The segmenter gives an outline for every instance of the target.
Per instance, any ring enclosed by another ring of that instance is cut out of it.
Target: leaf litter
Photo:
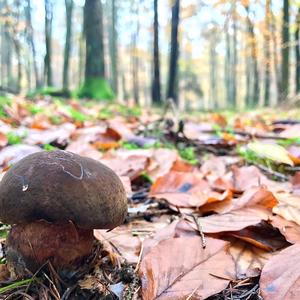
[[[7,228],[4,224],[1,228],[0,297],[10,299],[145,299],[297,299],[299,292],[300,273],[298,272],[300,231],[299,162],[298,125],[287,124],[283,127],[277,122],[278,114],[270,110],[260,115],[254,115],[250,112],[232,117],[216,113],[178,118],[155,112],[131,115],[130,110],[120,105],[111,105],[109,118],[102,114],[105,104],[54,101],[50,102],[44,99],[29,100],[19,97],[12,101],[0,123],[0,162],[3,176],[9,167],[28,154],[43,150],[64,149],[98,160],[113,169],[120,177],[125,187],[129,205],[128,215],[125,224],[111,231],[94,230],[96,240],[93,255],[73,274],[64,274],[64,281],[49,263],[30,278],[18,282],[10,278],[5,262],[5,240]],[[32,113],[33,106],[39,109],[37,114]]]

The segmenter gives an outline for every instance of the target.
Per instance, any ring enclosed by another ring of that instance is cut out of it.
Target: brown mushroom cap
[[[79,227],[87,229],[111,229],[119,225],[124,221],[127,210],[127,201],[124,188],[118,176],[110,169],[104,165],[92,159],[80,156],[66,151],[59,150],[49,152],[43,151],[27,156],[12,167],[5,175],[0,184],[0,220],[5,223],[12,224],[25,223],[43,219],[49,222],[59,222],[72,221]]]

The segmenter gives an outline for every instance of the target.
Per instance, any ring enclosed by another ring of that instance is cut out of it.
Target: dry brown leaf
[[[69,151],[78,154],[82,156],[88,157],[96,160],[100,160],[102,156],[102,153],[94,148],[91,144],[84,142],[81,138],[79,139],[70,143],[66,149],[66,151]]]
[[[198,173],[194,173],[178,172],[172,171],[166,175],[157,179],[153,184],[151,188],[150,194],[152,195],[166,193],[184,193],[189,192],[192,188],[197,187],[197,190],[204,190],[208,191],[209,187],[208,183],[202,179],[202,175]]]
[[[295,244],[282,251],[278,254],[274,256],[267,262],[262,271],[260,280],[260,284],[261,292],[263,299],[268,300],[299,300],[300,288],[300,244]]]
[[[287,241],[291,243],[300,243],[300,226],[294,222],[290,221],[287,220],[279,216],[271,216],[271,220],[270,221],[272,225],[273,226],[279,229],[282,235],[284,235]]]
[[[287,194],[277,193],[276,196],[279,202],[278,205],[273,208],[273,212],[281,216],[287,220],[289,221],[293,221],[300,225],[300,197],[294,196]]]
[[[202,227],[203,232],[208,233],[215,233],[233,231],[238,231],[252,225],[255,225],[261,222],[261,220],[268,220],[271,213],[265,209],[257,207],[251,208],[244,208],[226,213],[226,214],[217,215],[213,215],[205,217],[198,218],[200,223]]]
[[[0,164],[1,166],[5,164],[10,165],[15,163],[26,156],[37,152],[43,150],[40,148],[41,147],[22,144],[15,144],[17,145],[12,145],[6,147],[0,151]]]
[[[226,191],[222,194],[217,192],[212,191],[207,181],[202,179],[200,174],[196,173],[176,172],[173,171],[160,178],[152,185],[150,193],[151,196],[157,199],[165,199],[171,206],[178,207],[198,207],[210,202],[221,201],[232,197],[231,191]]]
[[[141,249],[141,241],[140,237],[133,235],[130,228],[126,226],[120,226],[112,231],[102,230],[94,230],[94,236],[100,241],[105,244],[107,249],[111,249],[112,252],[116,252],[120,255],[127,260],[128,263],[137,263],[139,254]]]
[[[147,173],[148,175],[153,181],[169,173],[169,172],[178,158],[178,154],[175,150],[167,149],[154,149],[153,152],[150,162],[147,168]]]
[[[101,163],[105,164],[107,166],[117,173],[120,176],[126,176],[130,178],[132,180],[136,178],[143,173],[148,163],[148,161],[147,157],[137,156],[131,156],[126,159],[116,158],[105,158],[101,159]]]
[[[245,191],[252,187],[257,187],[261,185],[267,185],[268,183],[268,179],[261,173],[257,167],[253,166],[249,166],[238,168],[237,166],[233,166],[232,169],[234,186],[235,190],[241,191]]]
[[[245,207],[261,206],[261,207],[270,209],[274,207],[278,202],[274,195],[263,186],[259,187],[254,187],[247,190],[241,197],[230,200],[222,201],[221,202],[209,203],[199,209],[203,212],[215,212],[224,214],[225,213]]]
[[[276,251],[284,248],[290,245],[286,240],[279,230],[271,225],[264,221],[259,222],[261,223],[255,225],[249,226],[239,231],[231,232],[227,232],[226,235],[231,235],[237,238],[247,242],[263,250],[268,251]]]
[[[237,278],[241,279],[249,277],[254,277],[259,276],[263,267],[266,263],[273,255],[269,252],[265,251],[240,240],[236,239],[232,241],[230,247],[229,252],[232,256],[235,263]]]
[[[145,300],[160,299],[160,300],[167,299],[179,300],[188,298],[193,299],[204,299],[224,289],[227,285],[229,281],[235,278],[234,262],[226,250],[229,244],[223,241],[210,238],[207,238],[207,245],[206,250],[202,248],[200,237],[181,237],[177,238],[172,238],[162,241],[156,246],[143,258],[139,271],[142,282],[142,298]]]

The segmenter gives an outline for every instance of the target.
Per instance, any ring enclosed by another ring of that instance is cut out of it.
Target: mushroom
[[[111,169],[96,161],[67,151],[58,150],[50,152],[43,151],[29,155],[18,162],[6,173],[0,184],[0,221],[12,225],[7,240],[7,246],[6,250],[8,267],[14,276],[23,277],[30,272],[35,272],[49,260],[57,270],[73,270],[92,253],[94,239],[93,234],[93,229],[113,229],[124,221],[127,211],[127,203],[126,194],[120,179]]]

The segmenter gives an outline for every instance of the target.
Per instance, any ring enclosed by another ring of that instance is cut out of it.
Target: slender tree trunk
[[[171,98],[172,99],[178,104],[178,62],[179,54],[178,31],[179,24],[180,6],[180,0],[174,0],[174,4],[172,8],[172,19],[171,24],[172,22],[171,35],[171,44],[170,53],[169,72],[168,83],[167,94],[167,99]]]
[[[217,46],[217,32],[214,28],[208,33],[209,35],[209,67],[210,81],[209,92],[209,96],[210,108],[211,106],[214,110],[215,109],[219,107],[218,98],[218,91],[217,76],[218,64],[216,48]]]
[[[52,74],[52,31],[53,11],[53,5],[52,0],[45,0],[45,35],[46,53],[44,61],[45,68],[44,73],[46,80],[47,86],[51,86],[53,85]]]
[[[159,46],[159,33],[158,12],[158,0],[154,0],[154,22],[153,26],[154,32],[153,55],[153,69],[152,90],[152,102],[156,104],[160,104],[161,102],[161,95],[160,74],[160,67]]]
[[[136,30],[133,32],[132,37],[132,41],[131,45],[132,49],[132,55],[131,70],[132,74],[133,92],[133,97],[135,104],[139,103],[140,92],[139,79],[139,63],[138,50],[137,52],[139,34],[140,28],[140,24],[138,16],[139,14],[139,5],[137,5],[135,13],[137,17]]]
[[[86,55],[85,80],[96,78],[105,78],[104,54],[103,35],[103,28],[102,7],[101,0],[86,0],[84,8],[84,23],[86,42]]]
[[[270,4],[270,0],[266,0],[265,9],[265,21],[264,42],[264,58],[265,64],[264,95],[264,104],[267,106],[271,105],[270,104],[270,97],[271,67],[271,60],[270,37],[271,33],[270,24],[271,13]]]
[[[231,79],[231,67],[230,69],[231,63],[231,52],[230,41],[230,37],[229,32],[227,27],[225,30],[226,54],[225,59],[225,64],[224,75],[225,81],[226,99],[226,106],[230,103]]]
[[[289,91],[289,0],[283,0],[283,10],[282,31],[282,47],[281,54],[282,58],[281,67],[281,101],[285,100],[288,95]]]
[[[34,41],[34,37],[32,24],[31,13],[31,0],[27,0],[26,11],[25,10],[26,18],[26,22],[27,28],[26,26],[27,33],[27,37],[28,43],[30,46],[32,53],[33,64],[35,79],[35,86],[36,88],[40,88],[41,84],[38,70],[37,63],[36,54],[36,50]]]
[[[230,98],[232,107],[236,107],[237,103],[236,99],[237,97],[237,87],[236,89],[237,81],[237,62],[238,64],[237,57],[237,21],[236,4],[236,0],[233,1],[233,6],[232,10],[233,14],[233,28],[232,47],[232,77],[231,92],[231,96]]]
[[[295,40],[295,44],[296,62],[296,77],[295,79],[296,93],[300,93],[300,7],[298,7],[298,10],[296,19],[296,23]]]
[[[270,5],[271,25],[271,36],[273,47],[273,58],[274,72],[276,87],[277,97],[277,101],[275,102],[279,103],[281,99],[281,77],[280,70],[279,57],[278,42],[276,36],[276,29],[277,31],[276,21],[275,17],[272,11],[272,1],[270,0]]]
[[[73,0],[65,0],[66,18],[66,36],[64,52],[64,56],[63,75],[63,90],[68,92],[69,88],[69,65],[71,48],[72,32],[72,19],[73,9],[74,3],[73,5]]]
[[[247,89],[249,89],[247,92],[247,102],[246,102],[248,106],[253,107],[257,106],[259,102],[259,96],[260,92],[259,85],[259,76],[257,58],[257,48],[256,39],[254,31],[254,26],[250,18],[249,13],[249,7],[248,5],[244,5],[245,8],[247,12],[247,24],[248,38],[249,42],[247,43],[250,49],[250,58],[248,64],[248,69],[247,73],[248,85]]]
[[[111,66],[111,81],[113,90],[116,95],[118,94],[118,51],[117,42],[118,38],[117,29],[117,11],[116,0],[111,0],[111,24],[110,29],[111,31],[109,41],[110,54]]]

